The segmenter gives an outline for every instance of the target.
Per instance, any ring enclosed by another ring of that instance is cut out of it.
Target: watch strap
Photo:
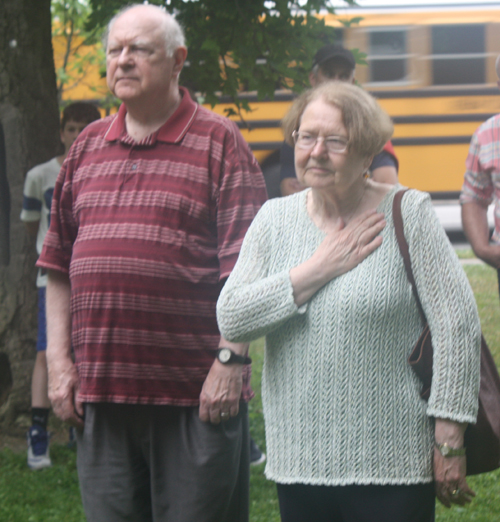
[[[244,365],[248,365],[252,363],[252,359],[250,357],[237,354],[229,348],[225,347],[220,347],[216,352],[218,360],[224,364],[228,364],[235,363]],[[221,351],[225,351],[227,350],[231,353],[230,358],[223,362],[219,356]]]

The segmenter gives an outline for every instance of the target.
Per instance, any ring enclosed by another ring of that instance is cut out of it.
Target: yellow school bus
[[[325,15],[325,22],[338,28],[339,38],[345,47],[358,49],[367,54],[367,65],[358,65],[356,77],[361,86],[371,92],[393,119],[395,126],[393,144],[400,163],[399,178],[402,184],[429,192],[435,198],[456,198],[463,182],[464,166],[471,135],[482,122],[500,111],[500,92],[495,71],[495,61],[500,52],[500,5],[484,4],[480,2],[468,5],[396,8],[352,8],[338,9],[335,16]],[[254,93],[242,93],[253,110],[244,115],[245,123],[235,118],[243,134],[263,168],[270,196],[279,195],[279,151],[282,141],[280,123],[294,96],[289,91],[276,91],[274,100],[258,102]],[[222,114],[231,105],[222,98],[213,111]],[[348,27],[342,26],[342,20],[349,20],[355,17],[362,17],[361,23]],[[73,92],[71,98],[94,98],[93,92],[87,96]]]
[[[402,184],[430,192],[435,198],[456,198],[463,182],[464,166],[471,135],[482,122],[500,111],[500,92],[495,71],[495,61],[500,52],[500,5],[484,4],[479,2],[468,6],[407,8],[339,9],[335,16],[326,15],[326,23],[339,28],[343,45],[348,48],[356,48],[367,54],[367,65],[357,67],[356,76],[359,83],[373,94],[393,119],[395,126],[393,144],[400,163],[399,178]],[[242,132],[263,167],[271,195],[277,195],[279,171],[279,148],[283,137],[278,124],[286,112],[293,96],[286,92],[277,92],[274,101],[257,103],[256,96],[246,95],[254,111],[245,116],[249,127],[240,124]],[[340,20],[348,20],[358,16],[363,18],[359,24],[343,29]],[[222,114],[227,105],[221,104],[213,109]]]

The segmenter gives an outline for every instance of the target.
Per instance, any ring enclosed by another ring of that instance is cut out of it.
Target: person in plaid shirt
[[[465,234],[471,245],[476,256],[497,270],[499,281],[499,293],[500,291],[500,113],[489,119],[478,128],[472,138],[466,163],[466,171],[460,199],[462,210],[462,223]],[[494,202],[494,229],[492,237],[490,238],[487,216],[488,205]],[[500,88],[500,55],[496,61],[496,72],[499,79],[498,84]]]

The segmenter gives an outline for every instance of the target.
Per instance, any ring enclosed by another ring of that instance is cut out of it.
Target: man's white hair
[[[162,22],[162,30],[164,38],[167,55],[171,58],[177,48],[185,46],[185,40],[184,33],[180,25],[173,16],[166,12],[165,8],[155,5],[133,4],[123,8],[115,14],[108,24],[104,35],[103,36],[103,45],[104,49],[107,49],[108,38],[112,27],[118,18],[128,11],[138,7],[146,7],[149,9],[154,9],[158,11],[158,17]]]

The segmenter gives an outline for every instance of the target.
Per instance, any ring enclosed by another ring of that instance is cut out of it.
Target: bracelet
[[[440,444],[436,443],[435,444],[436,447],[443,457],[447,458],[461,456],[465,456],[466,454],[466,448],[464,447],[458,448],[454,448],[448,445],[448,443],[444,443]]]

